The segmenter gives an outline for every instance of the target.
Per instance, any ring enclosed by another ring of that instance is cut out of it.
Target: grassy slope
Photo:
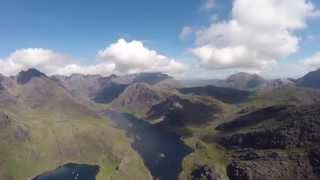
[[[123,132],[117,129],[113,128],[107,119],[103,119],[95,118],[81,114],[77,116],[74,113],[71,118],[67,116],[57,118],[57,114],[62,112],[34,112],[31,110],[25,110],[19,109],[19,113],[15,113],[9,110],[0,108],[16,121],[12,125],[12,130],[1,131],[0,135],[2,140],[1,145],[0,161],[2,172],[0,175],[11,176],[13,180],[19,180],[34,176],[48,170],[54,169],[58,166],[69,162],[73,162],[94,164],[98,164],[101,168],[98,179],[121,179],[125,178],[130,179],[148,179],[148,173],[141,160],[131,148],[127,138]],[[20,141],[15,138],[14,130],[18,125],[30,130],[31,138],[25,141]],[[119,171],[115,171],[117,165],[120,167]]]
[[[95,164],[101,167],[97,180],[116,179],[135,179],[140,180],[147,179],[151,179],[149,173],[143,164],[143,162],[136,153],[132,150],[129,140],[122,131],[114,127],[108,119],[96,115],[94,111],[80,104],[76,101],[71,101],[60,87],[54,90],[55,94],[49,94],[48,99],[43,99],[38,97],[29,99],[28,92],[31,87],[19,87],[15,93],[24,92],[25,97],[16,104],[11,105],[0,103],[0,111],[5,113],[11,118],[11,123],[8,128],[0,130],[0,179],[20,180],[29,178],[37,175],[49,170],[53,170],[58,166],[69,162]],[[17,132],[20,127],[27,132],[26,139],[22,140],[17,137]],[[53,84],[47,88],[57,88]],[[37,105],[41,101],[41,106]],[[45,82],[50,84],[52,82]]]
[[[192,137],[183,139],[187,145],[193,148],[194,152],[189,155],[184,159],[183,164],[183,170],[180,175],[180,180],[190,179],[191,172],[200,166],[208,165],[209,167],[213,168],[216,173],[217,173],[221,180],[228,180],[226,173],[226,167],[228,160],[224,151],[220,146],[211,140],[211,138],[214,138],[216,133],[215,127],[219,124],[233,118],[236,114],[237,108],[231,105],[225,104],[222,106],[224,110],[223,114],[216,119],[212,122],[208,124],[200,126],[189,126],[188,129],[193,133]]]

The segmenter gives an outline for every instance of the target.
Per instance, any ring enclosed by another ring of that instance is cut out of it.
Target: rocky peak
[[[265,83],[266,81],[265,79],[256,74],[252,74],[241,72],[230,76],[226,79],[226,83],[231,87],[239,89],[249,89],[256,88]]]
[[[24,84],[28,82],[32,79],[36,77],[48,77],[45,74],[37,70],[37,69],[32,68],[25,71],[22,71],[18,74],[17,78],[17,82],[20,84]]]
[[[253,74],[242,72],[239,73],[237,73],[232,75],[227,78],[227,81],[240,80],[250,80],[256,78],[263,78],[261,77],[260,76],[256,74]]]

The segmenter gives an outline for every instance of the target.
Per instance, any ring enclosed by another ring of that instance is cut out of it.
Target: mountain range
[[[151,179],[151,175],[138,153],[132,148],[130,139],[107,118],[99,113],[109,109],[133,115],[158,128],[173,132],[181,136],[186,145],[192,148],[193,152],[184,159],[179,179],[267,179],[271,177],[275,179],[320,179],[319,133],[320,71],[311,72],[298,79],[284,79],[268,80],[255,74],[239,73],[222,80],[208,80],[209,84],[197,86],[181,81],[162,73],[143,73],[120,76],[114,75],[108,76],[75,74],[70,76],[53,75],[49,76],[35,69],[28,69],[13,77],[0,76],[0,147],[0,179],[9,180],[18,180],[30,178],[69,162],[95,164],[101,168],[96,179]]]

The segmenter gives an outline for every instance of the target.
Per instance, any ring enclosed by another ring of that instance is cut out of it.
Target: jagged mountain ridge
[[[98,75],[71,75],[70,77],[64,76],[53,76],[56,80],[61,82],[68,90],[76,94],[87,97],[88,99],[93,100],[100,103],[110,103],[122,93],[129,85],[137,83],[145,83],[154,86],[169,86],[169,84],[176,84],[175,80],[171,77],[165,74],[159,73],[139,73],[141,74],[136,74],[120,76],[113,75],[105,77]],[[166,85],[158,85],[161,83]]]

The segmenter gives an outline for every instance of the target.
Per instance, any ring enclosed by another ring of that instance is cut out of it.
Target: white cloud
[[[261,0],[257,1],[247,0],[234,0],[231,19],[227,21],[213,22],[209,27],[196,31],[196,47],[189,51],[199,60],[203,67],[210,69],[230,69],[234,68],[253,69],[260,71],[273,65],[278,61],[296,52],[299,48],[299,38],[293,33],[306,27],[306,20],[316,11],[314,6],[310,1],[302,0]]]
[[[76,64],[70,64],[64,67],[58,69],[54,74],[68,75],[77,74],[95,75],[96,74],[105,75],[109,75],[113,73],[114,73],[114,68],[115,68],[114,64],[106,63],[98,63],[100,64],[83,66]]]
[[[47,49],[38,48],[20,49],[12,53],[7,57],[0,59],[0,73],[6,75],[14,75],[18,73],[22,70],[25,70],[31,68],[35,68],[47,74],[51,75],[53,74],[68,75],[77,73],[82,74],[95,74],[106,75],[124,73],[155,72],[162,72],[174,75],[184,72],[187,66],[173,59],[167,57],[147,48],[139,41],[126,42],[125,40],[121,39],[119,41],[111,45],[103,51],[99,51],[98,58],[105,60],[94,64],[86,65],[82,65],[70,56]]]
[[[312,56],[300,61],[300,65],[301,64],[312,70],[317,69],[319,69],[320,67],[320,52],[318,52],[313,55]]]
[[[0,72],[6,75],[13,75],[18,73],[19,71],[30,68],[36,68],[41,70],[44,72],[48,73],[52,73],[58,68],[65,65],[72,60],[69,56],[57,53],[51,50],[38,48],[30,48],[28,49],[21,49],[17,50],[4,59],[0,61],[0,63],[1,67]]]
[[[95,74],[108,75],[112,73],[114,68],[113,64],[101,63],[101,64],[85,66],[77,64],[77,61],[71,58],[70,56],[59,53],[52,50],[39,48],[30,48],[26,49],[21,49],[17,50],[4,59],[0,60],[0,73],[7,75],[14,75],[18,73],[22,70],[25,70],[31,68],[35,68],[49,75],[54,74],[58,74],[69,75],[73,73],[91,74]]]
[[[199,59],[201,65],[207,68],[212,69],[230,69],[234,68],[245,69],[250,71],[254,71],[257,67],[262,69],[270,66],[271,65],[275,64],[276,60],[269,60],[261,59],[256,52],[249,49],[245,46],[236,46],[221,48],[217,48],[211,45],[202,46],[191,50],[192,54]],[[252,61],[252,59],[257,59],[256,61]]]
[[[156,51],[146,48],[142,42],[138,41],[134,41],[128,42],[123,39],[119,39],[117,42],[112,44],[103,50],[99,51],[98,58],[106,62],[114,63],[115,67],[115,70],[121,73],[127,73],[150,72],[162,72],[175,75],[175,74],[179,74],[185,71],[187,67],[183,64],[179,62],[174,59],[169,58],[163,55],[159,54]]]
[[[185,26],[184,28],[183,26],[181,33],[180,31],[179,38],[182,40],[186,40],[193,32],[193,28],[189,26]]]
[[[215,0],[203,0],[205,1],[202,5],[200,9],[202,11],[209,11],[213,9],[215,5]]]

